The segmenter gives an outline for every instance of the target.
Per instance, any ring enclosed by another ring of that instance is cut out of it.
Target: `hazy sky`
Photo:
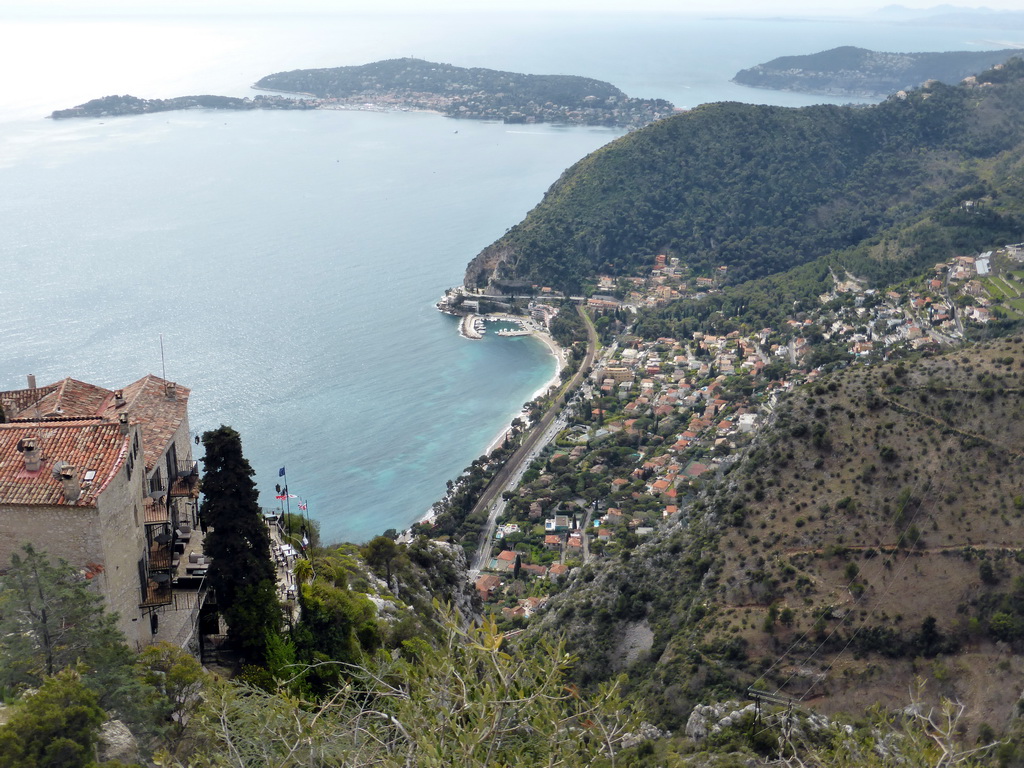
[[[845,0],[840,4],[826,0],[715,0],[711,2],[692,0],[630,0],[628,6],[621,0],[282,0],[113,0],[0,0],[0,15],[6,10],[22,13],[43,12],[90,14],[101,12],[153,12],[174,14],[199,13],[396,12],[426,13],[449,10],[469,11],[574,12],[655,12],[697,14],[704,16],[743,14],[757,16],[791,15],[839,16],[866,13],[890,4],[873,0]],[[985,7],[996,10],[1024,10],[1024,0],[989,0],[984,3],[957,3],[960,8]],[[898,5],[918,9],[931,8],[939,5],[933,0],[904,0]]]

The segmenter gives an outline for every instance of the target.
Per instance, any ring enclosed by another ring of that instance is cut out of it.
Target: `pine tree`
[[[84,662],[88,668],[119,669],[128,663],[128,649],[116,627],[116,617],[104,614],[102,599],[76,571],[65,562],[51,563],[45,553],[38,552],[30,545],[26,545],[21,553],[14,554],[5,574],[0,579],[0,687],[39,686],[44,678],[78,662]]]
[[[206,432],[202,437],[205,448],[203,487],[204,498],[200,511],[204,524],[211,529],[205,539],[204,552],[212,558],[208,577],[229,630],[229,637],[250,662],[260,664],[264,660],[268,632],[277,633],[282,617],[275,588],[276,574],[270,555],[270,539],[258,502],[258,492],[252,479],[254,472],[243,455],[240,436],[233,428],[222,425],[219,429]]]
[[[0,727],[0,768],[84,768],[97,765],[93,760],[101,725],[107,716],[97,702],[97,696],[84,685],[76,671],[66,668],[53,677],[49,677],[38,691],[12,708],[8,722]]]

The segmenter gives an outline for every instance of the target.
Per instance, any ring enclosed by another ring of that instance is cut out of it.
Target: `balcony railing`
[[[154,607],[168,605],[173,602],[173,593],[171,580],[169,574],[162,574],[168,577],[166,580],[161,579],[161,574],[154,574],[147,580],[146,587],[146,593],[142,602],[142,607]]]
[[[177,462],[177,472],[175,477],[170,479],[170,485],[169,492],[171,497],[183,497],[198,498],[199,492],[199,478],[198,463],[193,460]]]
[[[148,563],[148,570],[150,574],[158,572],[168,572],[174,567],[176,558],[174,552],[173,539],[165,543],[154,542],[150,545]]]
[[[169,510],[166,504],[159,500],[147,497],[143,502],[143,507],[144,521],[146,525],[167,524],[170,522]]]

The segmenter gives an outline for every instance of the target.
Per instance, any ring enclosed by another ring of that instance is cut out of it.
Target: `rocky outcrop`
[[[109,761],[126,764],[136,764],[140,758],[139,748],[135,737],[124,723],[119,720],[109,720],[102,725],[98,749],[100,762],[105,763]]]
[[[751,703],[744,706],[734,700],[715,704],[695,707],[688,720],[685,729],[685,733],[687,737],[697,742],[702,741],[712,734],[731,727],[738,723],[747,715],[753,715],[755,711],[755,705]]]
[[[624,734],[621,746],[624,749],[629,749],[639,745],[645,741],[652,741],[665,738],[671,735],[669,732],[664,731],[649,723],[643,722],[635,732]]]
[[[482,251],[469,262],[465,275],[463,285],[470,290],[485,287],[490,280],[495,276],[500,265],[512,263],[515,255],[515,249],[498,241]]]

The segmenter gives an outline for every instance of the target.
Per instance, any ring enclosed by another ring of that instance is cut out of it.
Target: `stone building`
[[[130,646],[138,648],[160,639],[194,647],[199,614],[205,599],[205,568],[188,565],[202,549],[201,535],[197,530],[198,467],[193,457],[187,410],[189,390],[150,374],[120,390],[110,390],[69,378],[39,388],[31,375],[26,389],[0,392],[4,420],[0,425],[0,570],[27,543],[55,558],[63,558],[96,586],[110,610],[119,616],[118,624]]]

